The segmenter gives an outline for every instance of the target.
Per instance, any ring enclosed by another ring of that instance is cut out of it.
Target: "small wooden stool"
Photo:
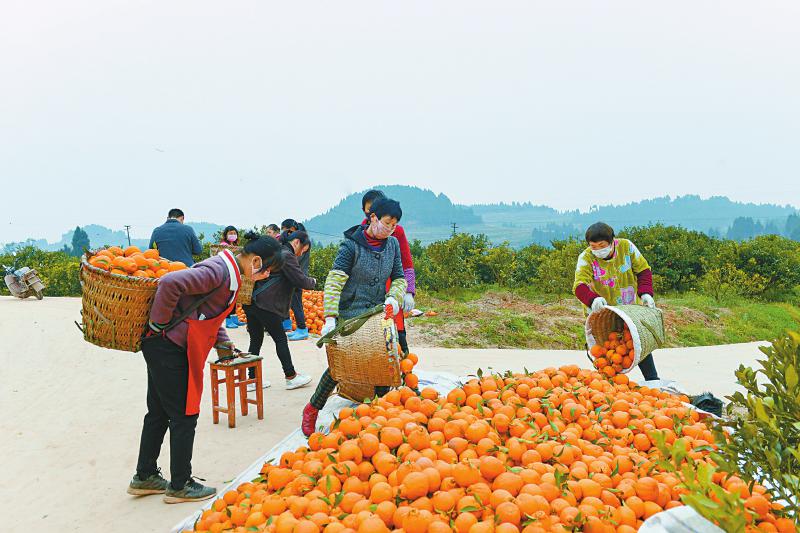
[[[209,362],[211,373],[212,403],[212,415],[214,424],[219,424],[219,413],[224,413],[228,415],[228,422],[229,428],[235,428],[235,390],[239,389],[242,416],[248,416],[248,404],[254,404],[257,408],[258,419],[263,420],[262,356],[240,357],[224,363]],[[220,407],[219,398],[219,387],[221,383],[225,384],[227,398],[226,407]],[[247,385],[252,383],[256,385],[256,400],[248,399]],[[247,378],[248,368],[255,368],[255,378]],[[218,377],[220,372],[224,373],[223,378]]]

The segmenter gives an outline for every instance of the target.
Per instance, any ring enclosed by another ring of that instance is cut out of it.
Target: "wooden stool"
[[[263,419],[262,357],[256,356],[254,357],[239,357],[229,362],[221,363],[209,362],[211,373],[212,401],[212,415],[214,424],[219,424],[219,413],[226,413],[228,417],[228,424],[230,428],[235,428],[235,390],[239,389],[242,416],[248,416],[248,404],[256,405],[259,420]],[[227,398],[226,407],[220,407],[219,398],[219,387],[221,383],[225,384]],[[256,385],[256,400],[248,399],[247,385],[252,383]],[[255,378],[246,377],[248,368],[255,368]],[[223,378],[219,378],[219,372],[224,372]]]

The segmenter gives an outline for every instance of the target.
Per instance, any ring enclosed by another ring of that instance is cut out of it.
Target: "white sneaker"
[[[263,380],[262,387],[264,389],[270,388],[271,386],[271,382],[268,380]]]
[[[291,390],[303,387],[309,384],[313,379],[309,376],[305,375],[297,374],[294,378],[286,380],[286,389]]]
[[[255,383],[251,383],[247,385],[247,390],[248,392],[252,392],[256,391],[256,385]],[[264,380],[262,386],[263,390],[264,389],[271,387],[271,382],[267,380]]]

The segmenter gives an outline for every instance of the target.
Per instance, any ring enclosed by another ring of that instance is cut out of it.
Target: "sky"
[[[53,240],[72,227],[96,222],[116,229],[130,223],[133,236],[147,236],[173,206],[183,208],[189,220],[252,225],[317,215],[347,194],[381,183],[417,185],[447,194],[456,203],[529,201],[562,209],[581,209],[666,195],[726,195],[735,200],[800,205],[800,2],[776,1],[575,2],[438,0],[307,2],[144,0],[4,0],[0,21],[0,186],[0,242],[44,237]]]

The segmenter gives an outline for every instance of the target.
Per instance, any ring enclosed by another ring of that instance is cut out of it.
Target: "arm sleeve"
[[[577,298],[587,307],[591,307],[592,303],[599,295],[592,290],[587,284],[581,283],[576,287],[574,292]]]
[[[326,279],[324,290],[323,301],[324,317],[338,317],[339,313],[339,304],[343,288],[349,276],[341,270],[331,270]]]
[[[282,272],[291,285],[298,288],[310,290],[314,288],[315,284],[313,279],[303,273],[297,258],[293,253],[284,250],[285,262]]]
[[[572,289],[574,293],[582,283],[591,289],[594,282],[591,264],[585,259],[585,253],[581,253],[577,261],[575,273],[575,277]]]
[[[634,243],[629,241],[629,254],[631,258],[631,264],[633,272],[637,275],[645,270],[649,270],[650,266],[644,257],[635,245]]]
[[[230,341],[230,339],[228,335],[227,334],[225,327],[221,325],[219,329],[217,334],[217,338],[216,342],[217,344]]]
[[[160,279],[154,302],[150,314],[150,320],[157,324],[167,324],[171,319],[180,297],[184,295],[199,295],[206,294],[219,287],[225,279],[223,272],[202,265],[197,267],[173,272]]]
[[[193,228],[190,227],[191,234],[192,254],[197,255],[201,254],[203,250],[200,242]]]
[[[653,287],[652,270],[648,268],[642,271],[637,274],[637,293],[640,297],[644,294],[648,294],[653,297]]]
[[[404,275],[402,262],[400,253],[397,253],[394,259],[392,271],[390,276],[391,284],[387,296],[393,296],[398,302],[402,302],[404,294],[406,293],[407,286],[407,282]]]

